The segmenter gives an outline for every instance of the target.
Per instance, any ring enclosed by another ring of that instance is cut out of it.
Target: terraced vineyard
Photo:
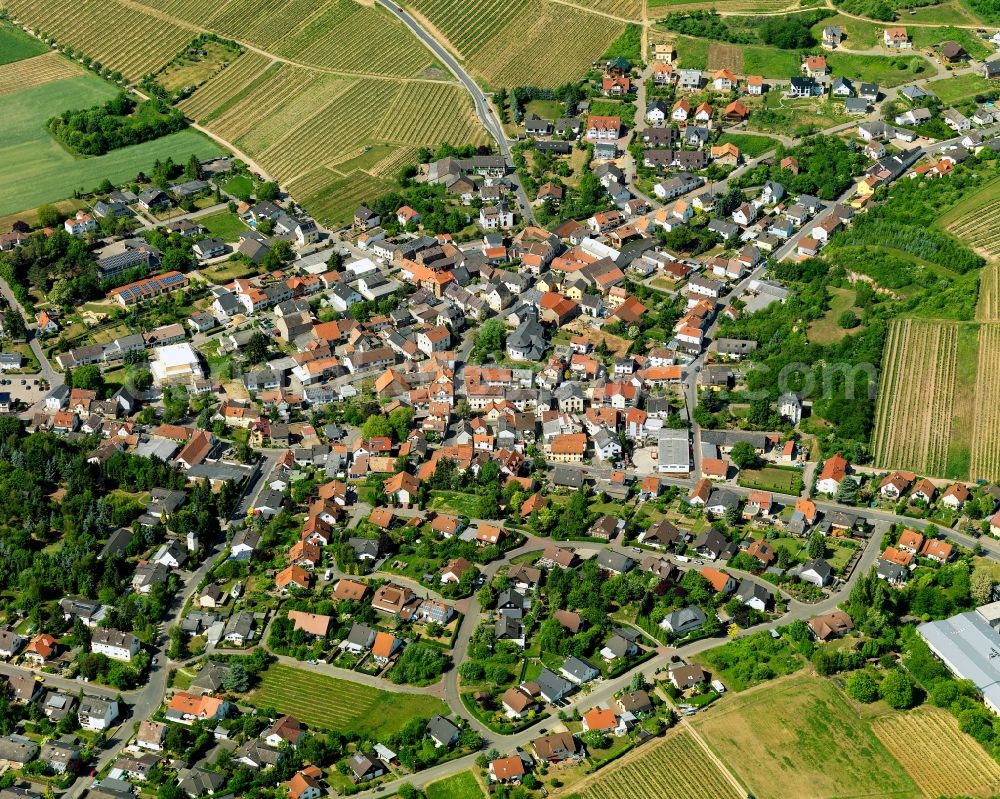
[[[465,67],[491,87],[531,84],[556,85],[578,78],[624,30],[624,23],[568,5],[542,0],[485,0],[476,4],[458,0],[413,0],[409,5],[435,29],[465,63]],[[600,3],[598,7],[603,10],[615,3]]]
[[[997,400],[997,376],[1000,372],[1000,323],[983,324],[979,331],[977,378],[975,389],[975,422],[971,439],[971,456],[970,479],[996,480],[1000,478],[1000,404]]]
[[[12,17],[36,32],[44,32],[61,44],[69,46],[134,80],[149,72],[154,72],[174,57],[191,39],[194,32],[192,28],[172,23],[117,0],[45,0],[39,3],[28,0],[7,0],[6,9]],[[127,31],[127,46],[122,40]]]
[[[20,91],[24,89],[75,76],[81,74],[81,69],[68,59],[55,52],[50,52],[45,54],[11,63],[0,65],[0,96]]]
[[[975,740],[960,731],[957,720],[945,711],[925,706],[904,714],[896,714],[876,719],[872,724],[873,731],[927,797],[950,796],[992,796],[1000,792],[1000,767]]]
[[[957,324],[906,319],[892,321],[884,353],[873,444],[876,463],[883,467],[904,468],[934,475],[944,475],[947,466],[952,427],[955,392],[959,329]]]
[[[674,799],[730,799],[741,796],[697,743],[689,732],[684,731],[669,736],[661,742],[649,745],[636,756],[630,757],[600,772],[600,778],[590,783],[581,793],[582,799],[660,799],[665,796]]]

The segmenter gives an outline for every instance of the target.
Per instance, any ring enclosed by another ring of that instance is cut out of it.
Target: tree
[[[817,531],[812,533],[807,546],[807,551],[810,558],[822,558],[825,554],[825,542],[822,534]]]
[[[389,418],[380,414],[371,414],[361,426],[361,431],[365,438],[370,439],[382,437],[391,438],[393,433],[393,427]]]
[[[991,573],[987,570],[981,569],[977,569],[973,571],[971,578],[970,592],[976,606],[986,604],[992,599],[993,580]]]
[[[256,331],[250,337],[243,349],[243,356],[248,363],[253,364],[257,364],[262,363],[267,360],[268,354],[268,339],[263,333]]]
[[[867,704],[874,702],[879,698],[879,686],[872,674],[867,670],[862,670],[853,673],[846,679],[845,688],[848,694],[857,701]]]
[[[60,220],[60,213],[53,205],[43,205],[38,210],[38,223],[40,227],[58,227]]]
[[[899,710],[907,709],[913,705],[914,699],[913,685],[908,675],[900,670],[892,670],[885,675],[879,685],[879,693],[889,706]]]
[[[483,323],[477,334],[474,346],[470,357],[480,361],[490,354],[502,352],[504,347],[505,335],[505,329],[503,324],[498,318],[492,318]]]
[[[234,662],[230,667],[230,669],[223,682],[223,687],[228,691],[234,693],[246,693],[250,687],[250,677],[244,665],[238,662]]]
[[[100,391],[103,387],[104,383],[103,376],[100,369],[97,365],[90,364],[79,367],[73,372],[72,376],[73,382],[71,387],[75,388],[89,390]]]
[[[847,309],[838,316],[837,322],[840,327],[846,329],[852,329],[856,327],[860,324],[860,320],[853,310]]]
[[[265,182],[258,187],[256,195],[258,201],[272,201],[272,202],[278,198],[280,194],[280,188],[276,182],[270,181],[272,182]]]
[[[750,442],[740,441],[731,450],[730,457],[732,461],[738,468],[743,469],[752,467],[757,461],[757,454]]]
[[[598,730],[589,730],[580,736],[582,741],[588,749],[606,749],[610,744],[610,739],[606,734]]]

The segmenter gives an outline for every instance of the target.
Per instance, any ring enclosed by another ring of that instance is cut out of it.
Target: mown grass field
[[[49,48],[45,44],[30,36],[6,21],[0,21],[0,65],[11,63],[36,56],[46,52]]]
[[[904,713],[895,713],[874,719],[872,729],[881,742],[902,766],[927,797],[950,796],[990,797],[1000,793],[1000,765],[971,737],[960,730],[957,720],[945,710],[925,705]]]
[[[898,799],[915,799],[924,795],[907,773],[889,753],[867,723],[827,679],[802,675],[764,684],[739,695],[728,695],[707,713],[696,715],[690,723],[703,735],[710,748],[725,761],[757,799],[832,799],[836,797],[880,796]]]
[[[600,772],[579,793],[581,799],[676,799],[740,799],[743,795],[725,776],[688,731],[676,730],[660,741],[648,744]]]
[[[0,194],[0,216],[70,197],[75,189],[93,190],[105,177],[115,183],[133,179],[139,171],[149,171],[156,160],[171,157],[182,164],[193,152],[203,158],[219,155],[222,151],[214,142],[192,130],[185,130],[157,140],[113,151],[99,157],[75,158],[58,145],[46,132],[45,123],[48,118],[67,109],[87,107],[108,100],[116,94],[117,88],[89,73],[77,77],[54,81],[0,97],[0,117],[3,121],[3,133],[0,137],[0,182],[5,188]]]
[[[443,701],[428,695],[393,693],[276,663],[263,672],[260,686],[249,695],[248,700],[257,707],[276,709],[280,713],[291,714],[309,726],[342,732],[354,731],[363,736],[379,737],[397,731],[412,717],[430,717],[438,713],[449,715],[449,710]]]
[[[475,777],[471,771],[466,771],[430,784],[425,788],[426,799],[481,799],[484,795]]]
[[[750,134],[726,132],[719,137],[718,144],[732,143],[739,147],[744,158],[750,159],[759,156],[768,151],[775,148],[777,141],[769,137]]]

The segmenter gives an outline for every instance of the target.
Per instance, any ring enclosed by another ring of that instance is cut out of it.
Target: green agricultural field
[[[185,130],[157,140],[118,150],[94,158],[74,158],[47,134],[45,123],[48,118],[67,109],[87,107],[108,100],[118,92],[115,86],[87,73],[79,77],[52,82],[0,97],[0,181],[5,189],[0,195],[0,216],[66,198],[78,189],[93,190],[105,177],[115,183],[131,179],[139,172],[150,170],[156,160],[170,158],[183,163],[194,152],[203,158],[221,154],[220,148],[210,140],[195,131]]]
[[[719,137],[718,144],[732,143],[739,147],[744,158],[755,158],[772,149],[777,145],[777,141],[769,137],[749,134],[726,132]]]
[[[413,717],[430,717],[439,713],[447,716],[450,712],[443,701],[428,695],[389,692],[276,663],[262,674],[261,685],[250,694],[249,701],[257,707],[272,708],[281,713],[293,715],[310,726],[346,733],[353,732],[363,737],[379,738],[397,731]]]
[[[238,240],[241,233],[245,232],[249,229],[237,216],[227,210],[224,210],[197,218],[196,222],[205,228],[208,235],[220,238],[227,242],[234,242]]]
[[[35,39],[7,22],[0,21],[0,65],[14,62],[42,54],[50,49],[43,43]]]
[[[480,799],[484,796],[482,790],[471,771],[466,771],[430,784],[426,787],[425,792],[427,799]]]
[[[828,799],[851,796],[892,797],[896,799],[915,799],[924,795],[872,731],[869,719],[862,718],[830,681],[817,677],[800,676],[765,684],[740,696],[727,696],[708,713],[696,715],[691,723],[757,799]]]

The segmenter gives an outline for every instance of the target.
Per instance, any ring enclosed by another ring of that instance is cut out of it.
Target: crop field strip
[[[81,68],[66,58],[55,52],[50,52],[45,54],[6,64],[0,65],[0,96],[14,93],[30,87],[77,76],[81,73]]]
[[[944,710],[922,708],[903,714],[896,714],[873,720],[872,730],[927,797],[964,795],[969,796],[992,796],[1000,792],[1000,767],[975,740],[961,731],[956,720]]]
[[[968,211],[949,225],[947,229],[986,257],[996,259],[1000,258],[1000,225],[996,224],[1000,216],[1000,194],[997,190],[1000,186],[995,185],[991,193],[992,199],[982,204],[971,204]]]
[[[625,24],[574,6],[540,0],[487,0],[475,4],[461,0],[415,0],[409,4],[438,31],[465,61],[468,69],[479,76],[491,87],[531,84],[554,85],[577,79],[624,30]]]
[[[143,5],[160,13],[204,28],[301,65],[332,71],[399,77],[410,77],[419,74],[433,62],[433,56],[395,17],[379,7],[366,6],[350,0],[293,0],[278,7],[270,0],[229,0],[218,5],[210,5],[198,0],[138,0]]]
[[[943,474],[947,466],[955,390],[958,325],[953,323],[926,322],[907,319],[892,321],[883,359],[873,446],[877,465],[892,468],[905,468],[932,474]]]
[[[713,42],[708,46],[708,55],[707,70],[714,71],[722,69],[728,69],[737,75],[743,74],[744,66],[743,47],[736,45]]]
[[[979,328],[979,341],[977,375],[975,390],[975,421],[971,444],[970,479],[1000,480],[1000,402],[998,398],[998,376],[1000,372],[1000,323],[986,323]]]
[[[208,114],[219,109],[226,103],[243,92],[256,81],[273,62],[263,55],[252,51],[246,51],[235,60],[201,86],[193,95],[180,103],[179,107],[188,117],[201,121]]]
[[[1000,261],[995,261],[982,268],[980,275],[980,286],[976,312],[976,321],[1000,321]]]
[[[644,0],[566,0],[567,3],[582,9],[589,9],[593,11],[639,22],[641,19]]]
[[[591,782],[581,793],[581,799],[660,799],[665,796],[674,799],[733,799],[738,796],[733,786],[719,770],[697,743],[689,732],[681,731],[645,748],[600,772],[600,777]]]
[[[61,44],[69,46],[134,80],[149,72],[153,72],[172,59],[193,36],[192,29],[159,18],[117,0],[45,0],[39,3],[28,0],[7,0],[7,10],[11,16],[37,32],[45,32]],[[129,46],[122,47],[122,32],[127,32]]]

